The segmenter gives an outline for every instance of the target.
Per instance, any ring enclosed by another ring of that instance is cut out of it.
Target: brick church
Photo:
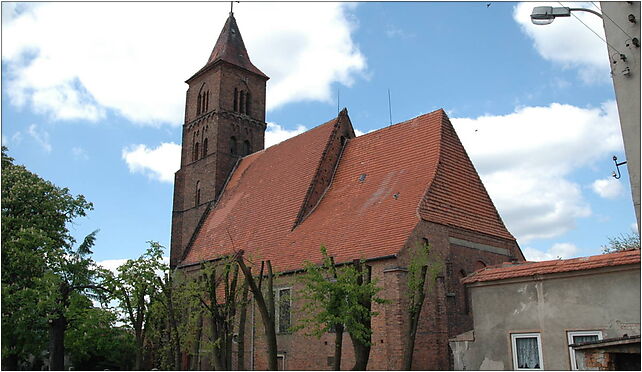
[[[401,369],[405,330],[408,325],[406,283],[409,247],[428,242],[444,261],[444,269],[426,298],[417,333],[413,363],[415,369],[452,369],[448,339],[473,328],[467,294],[459,280],[479,268],[512,260],[525,260],[516,240],[506,228],[447,116],[442,109],[360,136],[356,138],[346,108],[336,117],[306,132],[264,150],[266,84],[268,77],[251,63],[234,16],[230,13],[206,65],[188,79],[180,170],[176,172],[172,219],[171,266],[188,272],[199,269],[200,263],[215,260],[240,248],[255,261],[269,260],[280,275],[274,286],[278,301],[291,301],[291,311],[276,314],[279,367],[288,370],[331,370],[334,335],[326,334],[319,339],[288,331],[286,325],[297,323],[297,273],[306,261],[321,262],[320,246],[324,245],[337,263],[347,263],[357,259],[365,259],[382,290],[378,295],[390,301],[384,304],[373,304],[372,345],[368,369]],[[266,369],[265,345],[261,322],[257,311],[245,333],[245,365],[237,368],[247,370]],[[349,337],[344,337],[342,368],[352,368],[354,357]],[[191,355],[191,369],[210,369],[205,356]]]

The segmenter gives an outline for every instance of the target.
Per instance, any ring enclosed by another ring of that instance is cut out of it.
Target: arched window
[[[208,150],[208,140],[209,139],[205,138],[203,144],[202,156],[203,158],[207,156]]]
[[[240,95],[240,113],[245,113],[245,97],[246,99],[245,91],[241,90]]]
[[[250,93],[248,92],[246,92],[245,103],[245,113],[249,115],[250,113],[250,104],[251,100],[250,97]]]
[[[468,290],[465,285],[463,288],[463,299],[462,297],[463,303],[463,311],[465,314],[469,314],[470,310],[469,301]],[[460,281],[467,276],[466,270],[462,269],[460,271]]]
[[[205,110],[204,110],[206,113],[209,107],[209,98],[210,94],[209,89],[206,93],[205,98]]]
[[[194,146],[193,153],[193,161],[194,161],[198,160],[199,152],[199,144],[197,141]]]
[[[483,261],[479,260],[475,263],[474,268],[475,272],[476,271],[480,269],[485,268],[487,266]]]
[[[232,155],[237,155],[238,153],[238,146],[236,137],[232,136],[230,139],[230,151]]]
[[[251,150],[251,145],[249,141],[247,140],[245,140],[244,143],[244,152],[243,154],[244,156],[250,154]]]
[[[196,207],[200,205],[200,200],[201,192],[200,185],[200,181],[197,181],[196,185],[195,196],[195,205]]]
[[[199,92],[197,100],[197,106],[196,115],[200,115],[201,113],[201,104],[202,96],[200,92]]]
[[[238,112],[238,89],[236,88],[235,87],[234,91],[233,108],[234,112]]]

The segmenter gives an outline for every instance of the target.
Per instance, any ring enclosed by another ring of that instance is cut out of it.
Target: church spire
[[[211,54],[208,60],[207,65],[213,64],[219,61],[224,61],[259,75],[267,79],[268,77],[256,67],[251,62],[232,11],[230,14],[222,30]]]

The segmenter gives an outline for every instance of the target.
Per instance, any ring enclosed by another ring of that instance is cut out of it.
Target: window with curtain
[[[519,370],[543,370],[543,364],[541,350],[541,339],[539,333],[529,333],[527,334],[512,334],[511,336],[513,356],[514,369]]]

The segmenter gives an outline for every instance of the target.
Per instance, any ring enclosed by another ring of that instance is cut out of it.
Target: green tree
[[[608,237],[608,245],[602,245],[602,249],[603,253],[609,253],[629,250],[640,249],[640,235],[634,232],[630,232],[628,233],[623,233],[615,237]]]
[[[59,370],[64,369],[65,346],[65,333],[70,325],[68,313],[70,309],[71,300],[74,295],[87,296],[95,299],[104,294],[105,288],[101,285],[105,272],[95,263],[91,257],[92,252],[90,248],[93,246],[97,232],[95,230],[86,237],[76,250],[72,250],[66,247],[52,254],[48,255],[46,272],[39,284],[41,296],[39,305],[46,313],[49,326],[49,361],[51,370]]]
[[[378,314],[371,309],[371,303],[386,303],[376,295],[381,290],[371,278],[371,268],[359,260],[354,260],[351,264],[338,267],[328,254],[326,248],[322,246],[321,251],[323,258],[323,262],[321,266],[307,262],[305,266],[305,272],[300,279],[305,286],[298,296],[304,300],[300,312],[303,316],[299,325],[294,329],[306,329],[308,335],[319,337],[328,332],[335,331],[335,352],[333,369],[339,370],[341,365],[341,358],[344,328],[348,333],[352,340],[355,353],[355,363],[354,370],[366,370],[370,351],[372,330],[371,325],[371,318]]]
[[[94,207],[82,195],[73,196],[67,188],[60,188],[29,171],[23,166],[15,165],[13,159],[7,155],[7,148],[2,146],[2,356],[3,366],[8,369],[17,369],[20,361],[24,361],[28,355],[40,355],[47,338],[47,319],[59,326],[57,320],[64,316],[65,304],[61,291],[66,282],[72,291],[87,291],[82,286],[92,284],[86,279],[93,279],[93,275],[84,275],[88,270],[73,270],[84,264],[91,266],[86,253],[93,242],[94,232],[76,250],[72,249],[76,242],[66,226],[76,218],[83,216]],[[64,350],[64,341],[61,349],[59,343],[60,337],[55,337],[50,323],[50,345],[57,352],[50,356],[57,364],[59,355],[58,350]],[[48,317],[43,316],[43,310],[49,311]]]
[[[74,294],[71,298],[67,317],[70,325],[65,335],[65,345],[71,363],[76,370],[131,370],[133,366],[135,344],[133,335],[129,330],[116,326],[117,316],[114,312],[99,307],[95,307],[87,297]]]
[[[167,265],[163,263],[163,253],[164,247],[153,241],[149,241],[150,246],[139,258],[127,260],[124,264],[117,268],[117,274],[110,274],[105,282],[114,298],[118,303],[123,315],[123,320],[134,330],[136,355],[134,369],[139,370],[143,367],[144,348],[147,341],[148,319],[151,313],[152,303],[158,299],[160,290],[157,276],[168,270]]]
[[[409,250],[409,258],[407,282],[407,286],[409,299],[408,305],[409,325],[405,340],[405,344],[403,358],[404,370],[411,370],[417,329],[419,320],[425,297],[426,290],[431,288],[434,284],[438,275],[443,271],[443,264],[441,258],[432,252],[429,244],[424,243],[416,245]]]

